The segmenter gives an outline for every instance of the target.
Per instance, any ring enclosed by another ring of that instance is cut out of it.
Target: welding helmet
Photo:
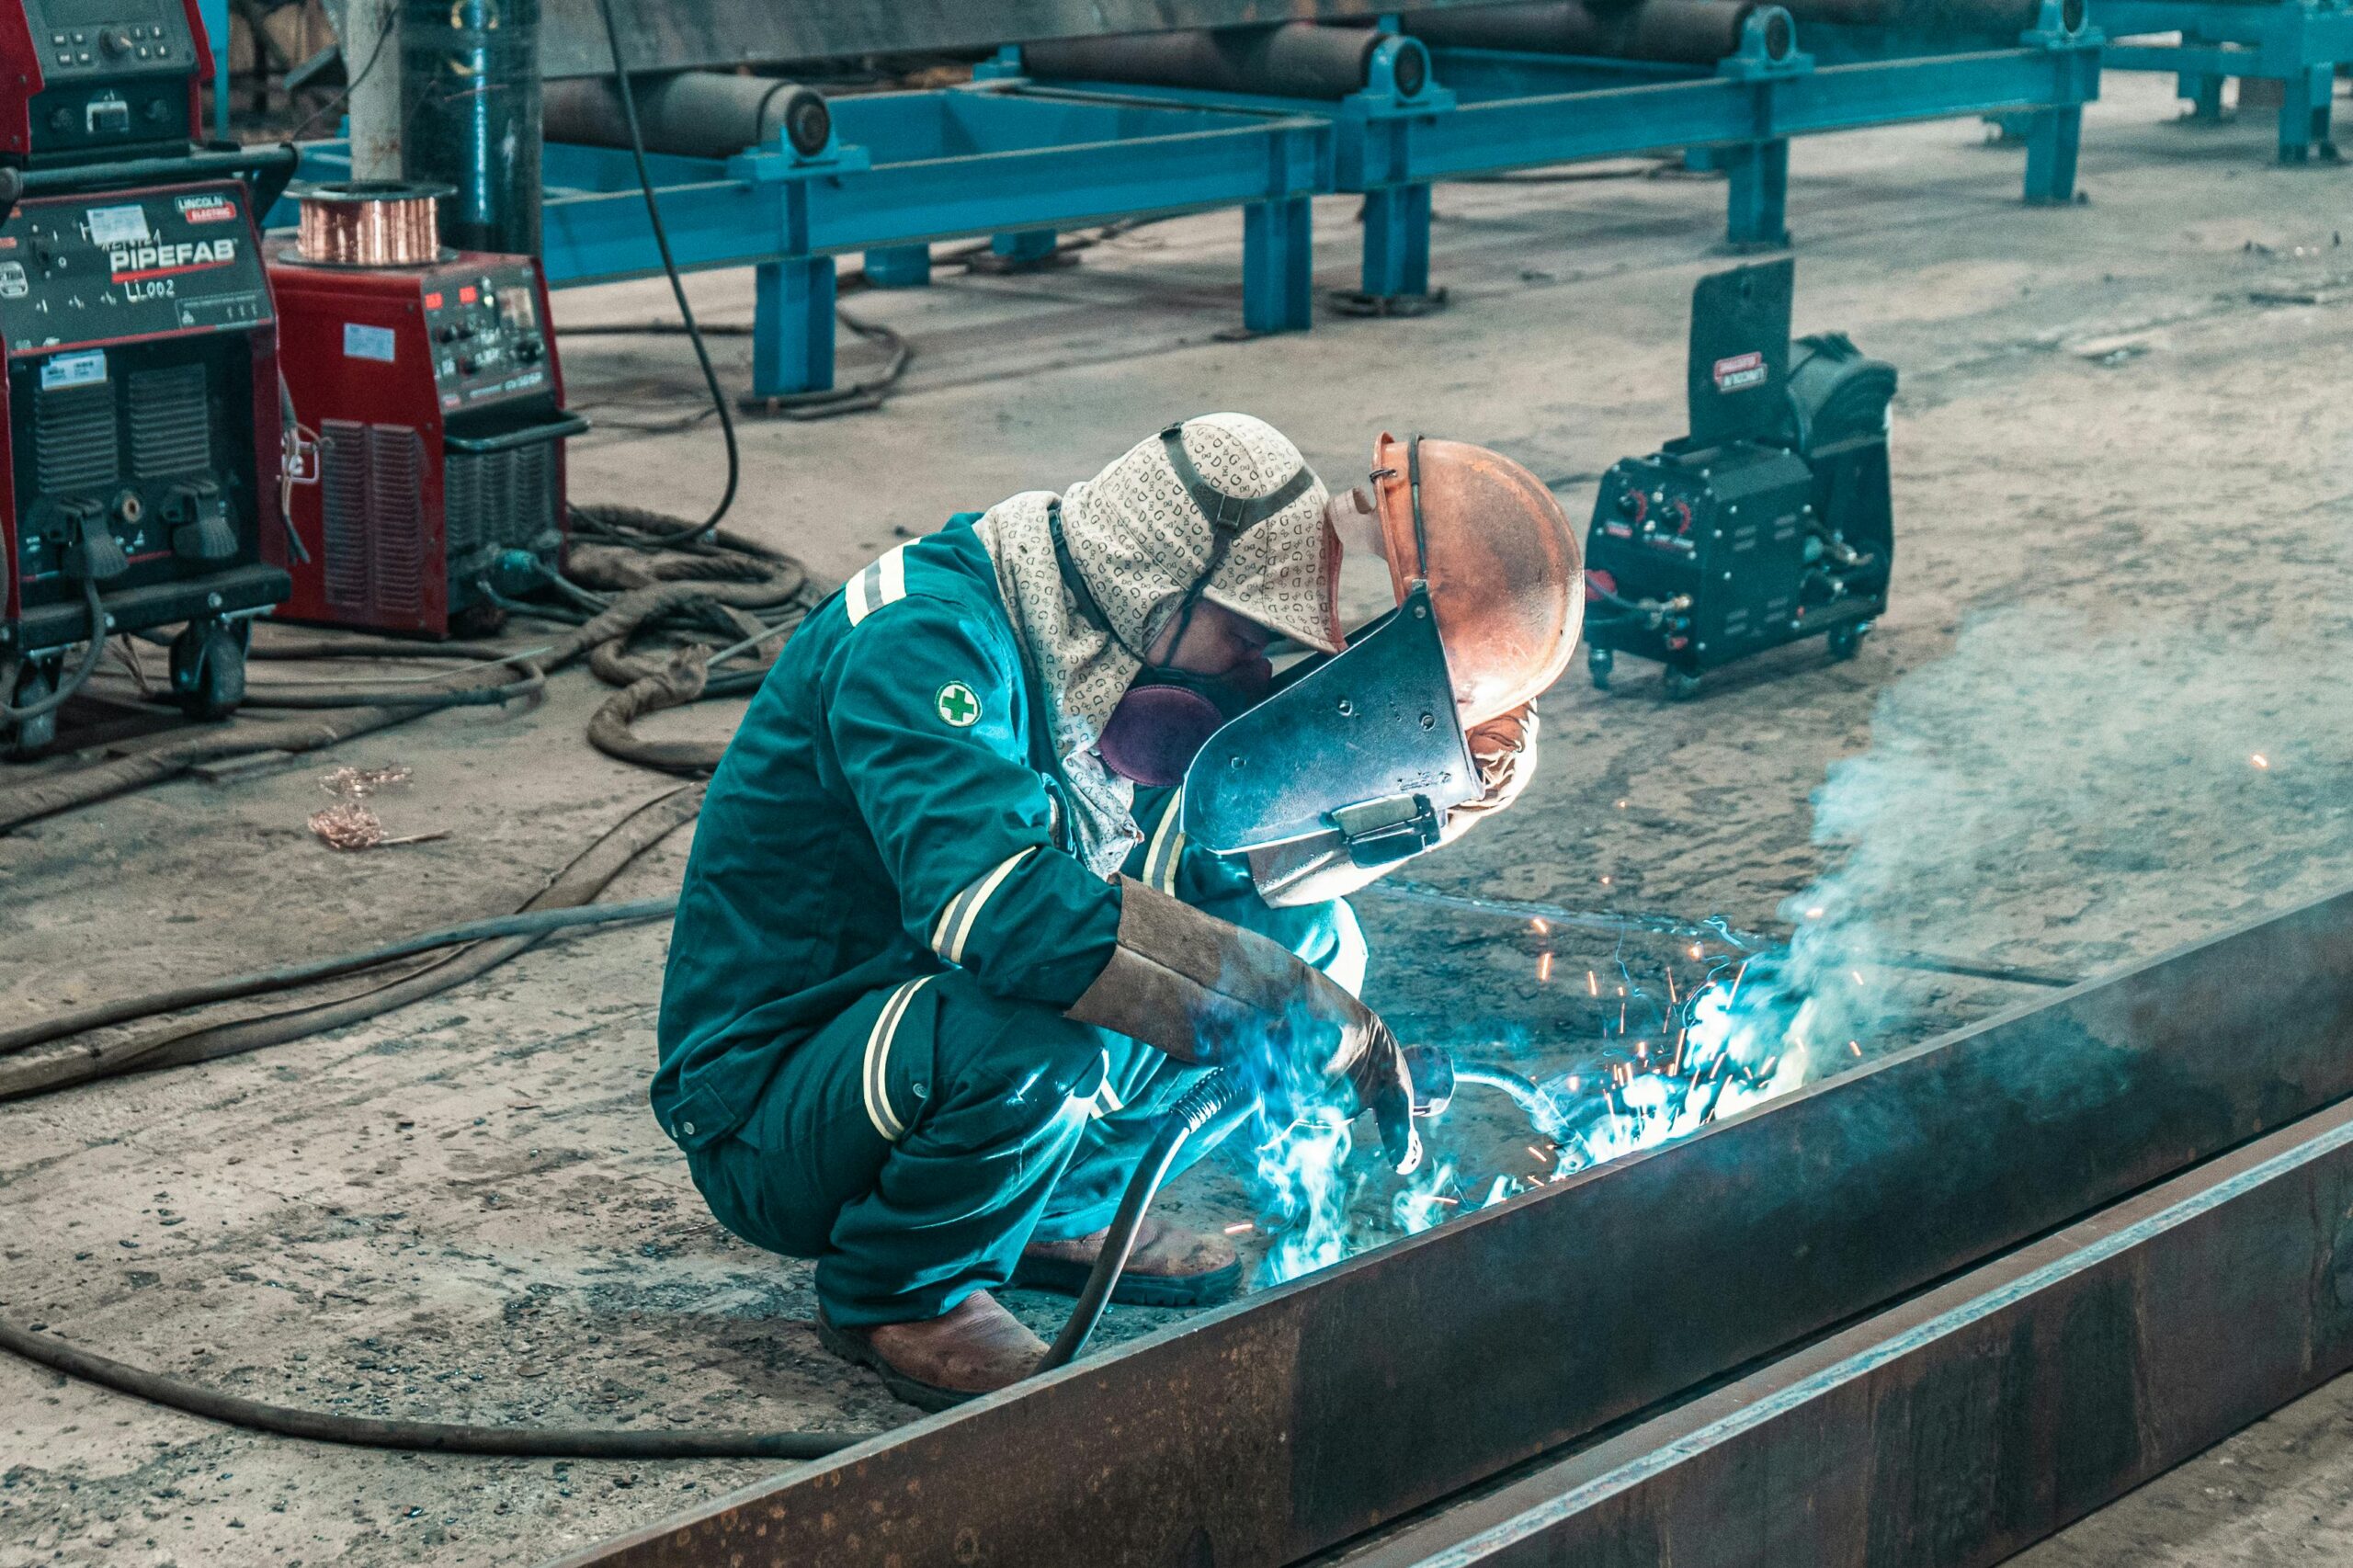
[[[1272,695],[1215,733],[1186,773],[1185,831],[1202,846],[1221,854],[1336,835],[1358,865],[1382,865],[1432,846],[1449,811],[1480,796],[1481,785],[1464,732],[1525,704],[1558,678],[1573,653],[1583,614],[1581,558],[1574,529],[1550,490],[1528,470],[1483,447],[1416,437],[1403,443],[1384,432],[1376,442],[1371,480],[1380,543],[1398,605],[1349,639],[1345,652],[1286,670]]]
[[[1566,668],[1581,629],[1585,602],[1580,544],[1566,515],[1548,487],[1529,470],[1495,451],[1467,443],[1417,437],[1403,443],[1384,432],[1375,443],[1371,482],[1383,553],[1400,604],[1416,581],[1427,584],[1448,659],[1460,720],[1466,729],[1511,711],[1550,688]]]

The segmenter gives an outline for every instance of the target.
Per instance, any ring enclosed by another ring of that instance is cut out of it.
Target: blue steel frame
[[[2222,86],[2226,77],[2273,79],[2284,85],[2278,130],[2278,157],[2283,165],[2336,158],[2331,129],[2333,81],[2338,65],[2353,62],[2353,7],[2344,0],[2280,0],[2260,5],[2231,4],[2217,0],[2090,0],[2093,20],[2112,39],[2105,61],[2114,68],[2173,74],[2196,119],[2217,121],[2221,117]],[[2150,41],[2150,36],[2178,31],[2178,44]]]
[[[751,264],[757,268],[753,392],[763,398],[833,385],[835,255],[863,250],[870,282],[911,287],[928,278],[930,242],[980,233],[1016,261],[1051,254],[1056,231],[1130,218],[1240,207],[1244,212],[1244,324],[1253,332],[1302,330],[1313,319],[1312,198],[1342,191],[1364,197],[1363,292],[1388,300],[1427,293],[1431,182],[1485,172],[1689,146],[1715,147],[1730,176],[1727,239],[1738,247],[1784,244],[1789,138],[1913,119],[2012,112],[2030,117],[2026,199],[2059,203],[2072,199],[2081,107],[2097,95],[2099,38],[2059,26],[2060,0],[2046,0],[2043,23],[2015,48],[1824,65],[1803,52],[1769,53],[1767,27],[1787,15],[1769,6],[1752,17],[1741,50],[1712,71],[1484,51],[1439,51],[1418,93],[1400,92],[1394,64],[1419,41],[1391,36],[1378,48],[1367,87],[1336,101],[1246,97],[1127,85],[1029,82],[1009,50],[967,86],[836,98],[827,146],[803,156],[779,140],[727,159],[649,157],[676,260],[687,269]],[[551,143],[544,154],[544,262],[551,287],[650,275],[660,267],[627,153]],[[304,178],[335,179],[348,171],[345,147],[319,142],[305,148]],[[290,202],[271,213],[273,227],[295,222]]]

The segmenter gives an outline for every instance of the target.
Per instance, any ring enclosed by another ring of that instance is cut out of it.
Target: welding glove
[[[1457,840],[1479,822],[1507,808],[1519,797],[1536,772],[1539,716],[1533,700],[1467,730],[1465,737],[1482,782],[1482,795],[1450,810],[1438,837],[1441,844]]]
[[[1404,1054],[1389,1027],[1345,989],[1276,941],[1208,915],[1130,878],[1121,877],[1121,915],[1113,957],[1065,1016],[1144,1041],[1183,1062],[1267,1072],[1277,1086],[1300,1077],[1344,1087],[1353,1110],[1371,1109],[1389,1161],[1401,1175],[1418,1166],[1422,1152],[1411,1118],[1412,1085]]]

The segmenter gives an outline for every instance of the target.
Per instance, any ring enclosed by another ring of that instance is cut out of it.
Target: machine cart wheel
[[[233,712],[244,697],[246,650],[250,634],[248,623],[204,619],[191,621],[172,642],[170,653],[171,687],[184,712],[197,720],[218,720]]]
[[[1662,687],[1667,700],[1678,702],[1689,700],[1698,695],[1700,688],[1701,676],[1669,665],[1662,671]]]
[[[1614,652],[1607,648],[1588,645],[1586,653],[1586,663],[1591,682],[1595,688],[1600,690],[1608,690],[1614,667]]]
[[[1858,653],[1862,640],[1870,629],[1869,622],[1856,621],[1840,625],[1828,632],[1826,638],[1827,651],[1834,661],[1843,662],[1854,658]]]
[[[37,704],[54,692],[53,679],[37,658],[0,663],[0,692],[7,693],[8,705],[20,709]],[[19,722],[0,721],[0,753],[11,760],[28,760],[39,755],[55,740],[58,715],[52,710],[28,721]]]

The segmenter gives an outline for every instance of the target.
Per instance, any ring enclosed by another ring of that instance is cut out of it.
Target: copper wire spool
[[[398,182],[379,181],[315,185],[296,191],[300,205],[299,256],[303,262],[324,266],[363,267],[426,266],[443,257],[438,229],[438,201],[450,187]]]

